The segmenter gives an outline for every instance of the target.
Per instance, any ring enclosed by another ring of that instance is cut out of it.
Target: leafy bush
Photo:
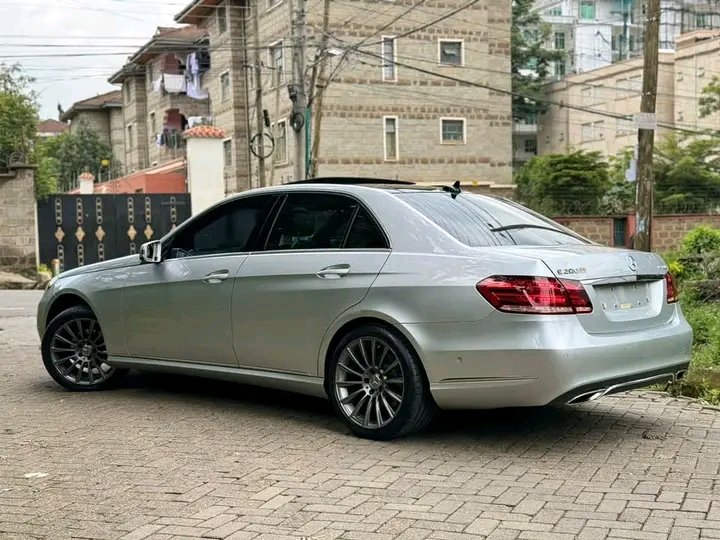
[[[697,227],[688,233],[683,240],[682,245],[683,254],[688,256],[699,255],[710,252],[715,252],[720,251],[720,230],[709,226],[702,225]]]

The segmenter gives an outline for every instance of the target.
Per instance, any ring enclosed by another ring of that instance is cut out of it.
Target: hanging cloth
[[[171,93],[184,93],[186,90],[186,85],[185,76],[181,74],[177,74],[179,75],[165,73],[163,76],[164,82],[164,87],[166,92]]]

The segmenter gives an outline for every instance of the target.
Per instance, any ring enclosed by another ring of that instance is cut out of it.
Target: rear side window
[[[289,194],[270,232],[266,246],[267,250],[358,249],[386,247],[384,237],[367,212],[357,200],[342,195],[315,193]]]
[[[436,192],[424,192],[413,193],[403,192],[396,195],[459,241],[471,247],[513,245],[541,246],[575,244],[585,244],[590,242],[561,227],[554,222],[519,205],[492,198],[467,193],[454,196],[448,193]]]

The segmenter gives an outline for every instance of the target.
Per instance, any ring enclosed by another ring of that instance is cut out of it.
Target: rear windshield
[[[467,193],[458,194],[453,198],[450,193],[436,192],[405,192],[397,193],[398,197],[428,218],[462,243],[472,247],[507,245],[545,246],[552,245],[585,244],[590,242],[556,223],[517,204],[493,198]],[[507,227],[507,230],[498,230]]]

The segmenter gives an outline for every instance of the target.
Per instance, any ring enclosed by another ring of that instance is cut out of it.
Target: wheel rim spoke
[[[403,366],[399,356],[390,345],[381,338],[366,336],[351,341],[345,348],[338,359],[334,377],[334,388],[337,402],[343,414],[352,422],[366,429],[376,429],[386,426],[395,419],[403,402],[405,383]],[[387,386],[392,384],[392,389]]]
[[[79,318],[67,322],[56,331],[50,343],[50,360],[60,376],[78,385],[87,386],[93,386],[107,380],[116,369],[106,363],[108,354],[102,332],[96,320],[89,318]]]

